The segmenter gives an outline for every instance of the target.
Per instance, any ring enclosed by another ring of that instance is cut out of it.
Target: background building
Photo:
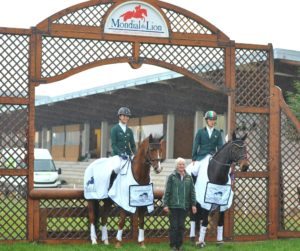
[[[134,136],[137,144],[150,134],[165,135],[166,143],[165,158],[174,158],[178,157],[191,158],[191,151],[194,136],[197,130],[205,125],[204,114],[206,110],[214,110],[219,114],[217,127],[223,130],[225,136],[228,130],[227,121],[227,95],[210,91],[193,80],[171,71],[136,79],[127,79],[120,82],[55,97],[36,97],[36,137],[35,142],[37,147],[48,148],[52,153],[55,160],[75,161],[90,158],[108,157],[111,151],[109,139],[110,127],[117,122],[117,110],[122,106],[127,106],[131,109],[133,116],[130,121],[130,125],[134,132]],[[288,91],[293,91],[293,82],[300,79],[300,52],[280,49],[274,49],[275,61],[275,84],[281,88],[284,94]]]

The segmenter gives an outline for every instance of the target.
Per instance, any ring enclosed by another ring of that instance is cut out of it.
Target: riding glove
[[[123,160],[127,160],[129,156],[124,153],[123,153],[119,155]]]

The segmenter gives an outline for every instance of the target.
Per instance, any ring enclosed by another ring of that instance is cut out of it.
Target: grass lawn
[[[228,242],[221,246],[216,246],[213,242],[208,243],[204,250],[209,251],[217,250],[218,251],[222,250],[227,251],[227,250],[242,251],[300,251],[300,238],[288,239],[254,242],[245,242],[241,243],[235,242]],[[92,251],[111,250],[115,250],[114,245],[112,244],[108,246],[101,245],[93,246],[90,244],[84,244],[72,245],[68,244],[56,245],[43,244],[31,243],[16,243],[14,244],[0,244],[0,250],[3,251]],[[147,244],[147,248],[143,250],[155,251],[160,251],[169,250],[168,243],[161,243],[157,244]],[[133,251],[142,250],[137,244],[131,243],[125,243],[120,250]],[[186,241],[184,245],[185,250],[197,250],[193,245]]]

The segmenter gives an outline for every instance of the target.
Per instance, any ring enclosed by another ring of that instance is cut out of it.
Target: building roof
[[[62,101],[77,98],[103,93],[107,93],[121,89],[133,87],[150,83],[162,81],[170,79],[173,79],[184,76],[180,74],[172,71],[167,71],[162,73],[151,75],[146,76],[138,78],[121,81],[114,83],[98,86],[93,88],[85,89],[63,95],[56,96],[52,97],[46,96],[37,96],[35,102],[35,106],[39,106],[43,105]]]
[[[296,61],[300,63],[300,51],[291,50],[276,48],[274,50],[274,59],[283,59],[292,61]]]

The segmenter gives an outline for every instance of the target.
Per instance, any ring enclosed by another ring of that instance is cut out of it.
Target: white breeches
[[[189,175],[193,174],[194,176],[198,176],[199,171],[203,166],[207,166],[208,165],[208,161],[211,156],[212,155],[207,155],[205,158],[200,161],[196,161],[191,163],[186,167],[186,171]],[[208,160],[207,157],[207,156],[209,156]]]

